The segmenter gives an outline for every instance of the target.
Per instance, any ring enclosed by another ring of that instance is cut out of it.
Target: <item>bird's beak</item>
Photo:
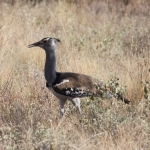
[[[41,43],[38,42],[28,45],[28,48],[35,47],[35,46],[39,46],[40,44]]]

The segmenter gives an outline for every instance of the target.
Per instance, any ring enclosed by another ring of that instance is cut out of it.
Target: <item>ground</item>
[[[35,4],[16,1],[12,3],[0,2],[0,14],[1,18],[0,25],[0,119],[0,149],[5,150],[25,150],[29,149],[40,150],[62,150],[66,149],[93,150],[131,150],[133,149],[146,150],[150,149],[150,73],[150,55],[149,51],[150,47],[150,26],[149,15],[150,17],[149,3],[143,0],[136,1],[132,0],[125,3],[116,1],[107,2],[94,0],[81,2],[77,1],[72,3],[64,0],[57,2],[49,0]],[[117,82],[121,87],[125,87],[125,96],[132,101],[128,106],[115,98],[110,99],[105,99],[97,98],[93,99],[87,98],[82,99],[81,104],[84,115],[81,117],[75,107],[69,101],[65,106],[65,117],[60,122],[59,111],[59,105],[58,101],[46,87],[43,70],[45,58],[45,54],[43,50],[39,48],[28,49],[26,46],[40,40],[45,37],[53,37],[58,38],[62,41],[58,46],[56,51],[57,61],[57,71],[72,72],[86,74],[103,81],[109,84],[112,81],[117,78]]]

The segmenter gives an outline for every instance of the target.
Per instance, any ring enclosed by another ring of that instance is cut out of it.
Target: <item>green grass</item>
[[[48,3],[42,2],[34,6],[29,3],[27,4],[19,2],[13,5],[3,2],[0,7],[0,13],[1,17],[0,26],[0,149],[12,150],[49,150],[64,150],[68,149],[81,150],[115,150],[129,150],[142,149],[146,150],[150,149],[150,89],[149,85],[150,81],[150,55],[149,51],[150,47],[150,23],[148,19],[149,9],[145,2],[138,1],[139,4],[134,1],[126,6],[116,3],[109,3],[101,2],[97,3],[93,1],[87,5],[85,0],[83,5],[61,1],[58,3]],[[65,118],[60,122],[59,113],[59,105],[58,101],[46,87],[43,70],[45,55],[43,50],[39,48],[28,49],[27,45],[40,40],[47,36],[59,38],[62,42],[58,46],[56,51],[57,59],[57,71],[68,71],[86,74],[107,82],[114,78],[118,78],[119,85],[126,86],[125,96],[132,101],[128,106],[115,98],[109,100],[97,98],[93,100],[86,98],[81,100],[81,107],[85,116],[81,117],[75,107],[69,101],[65,106]]]

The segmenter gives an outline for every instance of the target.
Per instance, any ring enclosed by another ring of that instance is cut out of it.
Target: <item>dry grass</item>
[[[131,150],[133,149],[146,150],[150,149],[150,93],[149,95],[150,88],[144,89],[150,80],[150,55],[149,51],[150,47],[150,23],[148,18],[149,10],[148,6],[144,3],[140,6],[137,4],[125,6],[121,4],[117,7],[112,3],[109,5],[103,1],[98,3],[95,1],[87,5],[85,0],[82,6],[61,1],[58,3],[53,3],[47,4],[43,2],[33,7],[29,4],[16,3],[12,6],[6,3],[1,3],[0,10],[1,21],[0,24],[0,117],[0,149],[29,150],[33,149],[38,150],[64,150],[62,149],[87,150]],[[132,100],[130,105],[125,105],[116,99],[108,100],[94,99],[96,100],[83,99],[82,104],[82,108],[85,116],[81,117],[73,106],[69,102],[66,106],[66,112],[65,117],[62,122],[59,122],[59,107],[58,102],[54,96],[46,89],[43,74],[43,68],[45,56],[44,52],[40,48],[28,49],[27,45],[48,36],[60,38],[62,42],[57,49],[57,71],[69,71],[83,73],[107,81],[115,77],[120,78],[119,83],[127,87],[126,97]],[[142,8],[140,14],[138,8]],[[148,81],[146,85],[145,81]]]

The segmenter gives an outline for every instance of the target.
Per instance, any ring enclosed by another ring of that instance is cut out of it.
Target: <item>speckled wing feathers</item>
[[[90,96],[103,97],[103,93],[105,93],[107,98],[109,98],[114,97],[113,92],[106,88],[104,83],[101,81],[95,79],[89,76],[80,74],[72,73],[57,73],[57,77],[55,81],[52,86],[51,88],[48,84],[49,83],[46,83],[46,87],[50,89],[53,88],[54,91],[59,94],[66,96],[72,97],[76,97],[80,98]],[[118,98],[128,104],[131,101],[120,95],[118,95]],[[97,83],[99,85],[99,89],[96,88]]]

